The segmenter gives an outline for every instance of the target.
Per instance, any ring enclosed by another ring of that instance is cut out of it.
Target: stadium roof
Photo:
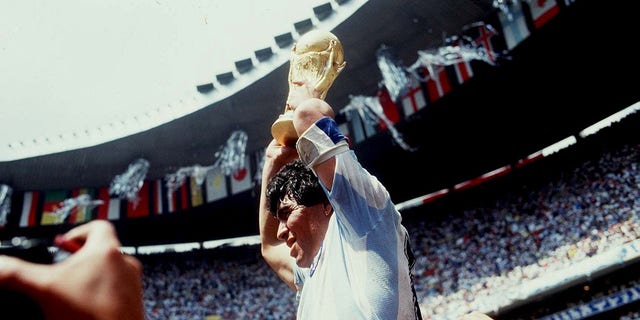
[[[248,134],[247,152],[263,148],[270,138],[269,126],[282,110],[287,91],[288,56],[292,43],[310,28],[331,29],[343,42],[347,67],[326,98],[337,109],[347,105],[351,95],[375,95],[381,79],[374,52],[383,44],[396,48],[399,58],[409,64],[416,60],[418,50],[441,45],[444,36],[458,33],[464,25],[480,20],[493,8],[491,1],[460,0],[452,1],[368,1],[364,0],[318,1],[195,1],[177,3],[164,1],[106,2],[28,0],[0,3],[0,129],[0,181],[20,190],[106,186],[136,158],[145,158],[152,164],[147,177],[153,180],[181,167],[212,164],[215,153],[236,129]]]
[[[3,14],[2,58],[0,62],[3,112],[1,120],[0,161],[15,160],[95,145],[149,129],[206,107],[240,90],[287,61],[287,47],[272,60],[228,86],[221,86],[216,94],[204,95],[195,90],[198,85],[211,83],[216,75],[236,71],[235,62],[259,62],[253,56],[256,50],[275,47],[274,36],[293,32],[295,23],[314,16],[313,7],[321,8],[322,1],[193,1],[188,3],[165,1],[106,2],[64,1],[54,3],[37,0],[0,3]],[[353,1],[350,5],[341,6],[332,19],[323,22],[321,27],[331,29],[357,9],[364,1]]]

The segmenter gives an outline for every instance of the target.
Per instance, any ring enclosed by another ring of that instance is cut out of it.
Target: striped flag
[[[71,210],[67,219],[67,222],[72,224],[85,222],[93,219],[97,211],[97,206],[88,206],[90,207],[82,206],[78,206]],[[78,188],[72,190],[72,197],[75,198],[81,195],[89,195],[92,200],[97,199],[95,190],[86,188]]]
[[[171,189],[167,188],[166,194],[167,202],[167,212],[172,213],[178,211],[180,207],[179,204],[179,200],[180,196],[179,189],[178,190],[174,190],[172,191]]]
[[[382,110],[385,116],[391,123],[396,124],[401,120],[401,116],[398,107],[391,97],[386,87],[382,87],[377,94],[377,98],[379,102],[382,107]],[[380,120],[379,122],[381,130],[386,130],[387,126],[384,121]]]
[[[152,203],[151,208],[151,213],[156,214],[156,215],[165,213],[167,204],[166,201],[166,187],[164,183],[163,179],[158,179],[154,181],[150,184],[151,190],[150,189],[151,194]]]
[[[460,86],[469,80],[473,75],[473,71],[471,66],[470,61],[466,60],[461,56],[456,62],[445,66],[449,79],[451,79],[450,84],[452,88],[456,88]],[[459,46],[461,42],[460,40],[456,40],[450,45],[455,46]]]
[[[532,21],[534,29],[539,29],[559,13],[559,8],[558,3],[554,0],[530,0],[526,2],[529,6]]]
[[[45,225],[60,224],[64,222],[62,219],[65,218],[58,213],[62,203],[71,196],[67,190],[53,190],[51,191],[44,191],[44,202],[42,211],[41,222],[40,220],[41,225]]]
[[[410,83],[407,93],[401,98],[404,114],[406,118],[410,116],[426,106],[426,101],[424,92],[422,88],[418,82],[412,79]]]
[[[424,84],[426,88],[426,93],[430,102],[434,102],[439,99],[443,96],[451,91],[451,87],[448,75],[444,66],[434,65],[429,68],[425,67],[421,67],[424,79],[425,79]]]
[[[499,21],[502,28],[502,33],[507,49],[511,50],[515,47],[530,35],[530,33],[522,6],[519,0],[508,7],[509,11],[506,13],[502,11],[498,12]]]
[[[252,187],[252,180],[250,160],[248,155],[245,155],[244,166],[240,168],[231,174],[231,194],[236,194],[248,190]]]
[[[224,198],[228,196],[226,177],[222,171],[218,166],[213,169],[208,171],[206,175],[205,181],[206,197],[207,202],[212,202]]]
[[[463,61],[453,64],[453,69],[455,72],[456,79],[458,84],[462,84],[468,81],[473,75],[473,70],[472,70],[470,62],[466,60],[463,60]]]
[[[98,194],[98,198],[103,201],[103,205],[100,205],[97,209],[97,214],[96,219],[111,220],[118,220],[121,215],[121,211],[123,207],[121,198],[111,198],[110,193],[109,187],[103,187],[99,189]]]
[[[40,192],[36,191],[31,191],[27,192],[24,192],[22,210],[19,223],[19,227],[29,227],[36,226],[37,218],[38,206],[41,196]]]

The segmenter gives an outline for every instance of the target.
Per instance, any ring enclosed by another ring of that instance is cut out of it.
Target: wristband
[[[349,147],[345,136],[339,130],[336,122],[331,117],[323,117],[318,120],[301,135],[296,142],[296,148],[301,159],[307,167],[312,168],[338,154],[348,151]]]

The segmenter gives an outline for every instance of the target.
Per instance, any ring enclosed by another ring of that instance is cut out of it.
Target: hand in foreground
[[[0,287],[22,292],[38,303],[47,319],[123,319],[140,320],[144,319],[142,279],[142,264],[134,257],[123,254],[118,250],[121,245],[111,222],[103,220],[95,220],[74,228],[60,237],[61,241],[80,244],[79,250],[61,262],[50,264],[36,264],[13,257],[0,256]]]

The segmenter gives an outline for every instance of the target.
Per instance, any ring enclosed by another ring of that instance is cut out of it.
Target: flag
[[[469,80],[473,75],[473,70],[472,70],[470,62],[466,60],[464,60],[457,63],[453,64],[453,69],[455,72],[456,79],[458,84],[462,84]]]
[[[98,189],[98,199],[99,199],[103,201],[103,205],[99,206],[97,210],[96,220],[97,219],[101,219],[103,220],[108,219],[108,212],[110,204],[110,201],[109,188],[105,187],[102,187]]]
[[[451,87],[448,75],[446,71],[445,67],[438,65],[434,65],[429,67],[422,67],[420,68],[423,74],[425,90],[429,100],[432,103],[451,91]]]
[[[191,206],[190,191],[191,187],[191,183],[189,178],[185,178],[179,186],[175,186],[175,183],[170,186],[165,182],[160,185],[162,193],[162,203],[163,213],[171,213],[176,212],[182,210],[188,210]]]
[[[250,168],[251,168],[249,161],[249,157],[245,155],[244,166],[240,168],[231,174],[231,193],[236,194],[248,190],[252,187],[252,177]]]
[[[78,206],[72,209],[69,213],[67,220],[67,222],[72,224],[85,222],[93,219],[97,211],[98,204],[94,206]],[[86,188],[77,188],[72,190],[72,197],[75,198],[81,195],[88,195],[92,201],[96,200],[96,194],[95,190]]]
[[[170,212],[175,212],[180,209],[179,202],[180,195],[179,193],[179,189],[177,190],[172,190],[168,188],[167,189],[166,193],[167,201],[167,211]]]
[[[467,81],[473,76],[473,71],[470,62],[466,60],[459,56],[459,61],[445,67],[448,73],[450,78],[458,81],[451,81],[450,83],[452,87],[456,87],[463,84]],[[461,40],[456,40],[450,45],[455,46],[461,46]]]
[[[203,186],[200,184],[198,184],[196,177],[191,176],[189,179],[190,181],[190,198],[191,206],[193,207],[202,205],[204,201],[203,192]]]
[[[38,206],[41,196],[40,192],[34,191],[29,192],[24,192],[22,210],[19,223],[19,227],[29,227],[36,226]]]
[[[509,9],[507,13],[499,10],[498,15],[499,21],[502,28],[502,33],[507,49],[511,50],[515,47],[530,35],[530,33],[520,0],[508,6]]]
[[[402,104],[405,117],[408,117],[426,106],[426,101],[424,92],[420,85],[417,81],[412,79],[409,86],[409,89],[406,94],[401,97]]]
[[[110,193],[109,187],[103,187],[99,189],[98,194],[98,198],[104,202],[103,205],[98,206],[96,219],[111,220],[118,220],[121,215],[121,211],[123,207],[121,198],[111,198]]]
[[[354,109],[350,109],[345,112],[347,122],[349,123],[350,130],[348,131],[352,134],[351,136],[353,143],[356,144],[362,141],[366,138],[363,125],[358,111]]]
[[[191,191],[190,192],[191,186],[189,179],[185,179],[178,189],[177,191],[177,195],[175,199],[177,200],[177,209],[180,210],[188,210],[191,206],[191,201],[190,197]]]
[[[377,118],[371,110],[366,110],[360,109],[362,110],[358,110],[358,112],[363,121],[362,122],[364,129],[365,134],[367,138],[368,138],[376,134],[378,130],[377,130],[375,126],[377,125]],[[369,108],[368,106],[365,108]]]
[[[496,34],[496,30],[485,24],[481,24],[477,29],[478,34],[479,33],[478,37],[474,39],[475,43],[483,47],[487,55],[488,60],[492,62],[496,62],[497,58],[492,41],[492,39]]]
[[[492,24],[487,21],[474,23],[464,28],[463,33],[465,38],[470,40],[473,47],[484,52],[486,56],[482,58],[482,61],[491,64],[495,64],[498,57],[494,48],[495,35],[497,35],[497,31]]]
[[[123,204],[123,200],[117,197],[115,198],[110,198],[109,203],[109,208],[107,218],[109,220],[116,220],[120,219],[120,217],[124,215],[123,212],[125,205]]]
[[[158,179],[154,181],[150,184],[151,190],[150,189],[151,194],[152,203],[151,208],[151,213],[156,214],[162,214],[166,212],[167,203],[166,198],[166,187],[164,183],[163,179]]]
[[[362,104],[358,103],[356,107],[354,107],[349,111],[353,111],[349,116],[353,116],[350,120],[354,120],[353,125],[354,130],[361,130],[363,136],[363,140],[368,138],[374,135],[378,132],[378,116],[372,107],[366,103],[372,103],[364,99]]]
[[[393,124],[398,123],[401,119],[400,113],[396,104],[391,97],[386,87],[382,87],[377,94],[377,99],[378,99],[385,117]],[[379,122],[381,130],[386,130],[387,126],[384,121],[380,120]]]
[[[531,0],[526,2],[529,6],[532,21],[534,29],[538,29],[549,21],[559,13],[559,8],[558,3],[554,0]]]
[[[132,218],[148,216],[150,211],[149,208],[150,200],[149,181],[143,181],[143,184],[139,191],[138,190],[137,198],[132,201],[127,200],[126,213],[127,218]]]
[[[44,191],[44,202],[42,212],[41,221],[41,225],[45,225],[60,224],[64,222],[63,219],[66,218],[57,211],[62,207],[62,203],[71,196],[67,190],[53,190],[51,191]]]
[[[206,198],[207,202],[211,202],[227,197],[228,195],[226,179],[225,175],[219,167],[215,167],[207,172],[205,180]]]
[[[361,142],[367,138],[372,136],[378,132],[374,126],[377,122],[377,118],[374,122],[373,116],[374,118],[373,111],[365,110],[368,106],[364,106],[364,108],[358,107],[349,108],[343,111],[350,126],[349,133],[351,131],[353,140],[350,140],[355,144]],[[371,113],[370,119],[367,119],[367,112]]]

